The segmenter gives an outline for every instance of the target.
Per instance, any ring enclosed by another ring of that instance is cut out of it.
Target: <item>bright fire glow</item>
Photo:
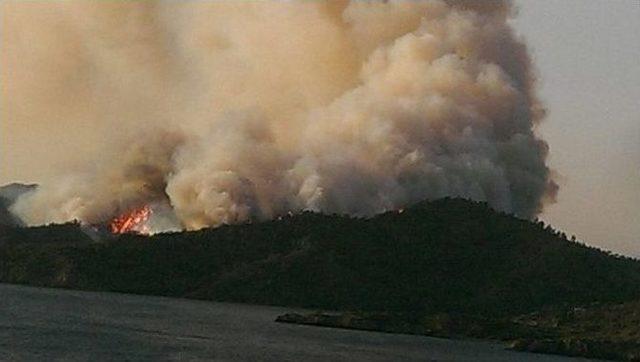
[[[111,232],[115,234],[131,233],[146,234],[150,234],[150,229],[146,223],[149,219],[152,213],[151,208],[147,205],[133,209],[113,219],[109,225]]]

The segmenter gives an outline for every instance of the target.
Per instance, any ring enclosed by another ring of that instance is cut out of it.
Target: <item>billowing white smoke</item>
[[[535,97],[530,62],[525,47],[514,35],[508,21],[513,12],[509,1],[433,1],[343,2],[198,2],[80,3],[56,5],[77,34],[75,47],[84,49],[74,62],[90,66],[92,102],[103,114],[96,129],[107,129],[104,145],[93,157],[92,166],[43,185],[38,191],[20,199],[12,210],[31,225],[77,219],[90,223],[101,222],[126,209],[148,203],[169,206],[170,214],[157,229],[182,228],[192,229],[273,217],[279,214],[306,209],[368,216],[424,199],[455,195],[485,201],[499,209],[529,218],[540,212],[544,202],[553,198],[557,188],[545,163],[548,146],[533,133],[544,112]]]

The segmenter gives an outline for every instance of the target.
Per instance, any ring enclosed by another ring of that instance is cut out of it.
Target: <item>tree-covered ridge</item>
[[[485,204],[459,199],[444,199],[416,204],[400,212],[390,212],[367,219],[307,212],[266,222],[152,236],[124,235],[95,242],[76,224],[23,229],[14,228],[0,231],[0,281],[62,287],[201,298],[207,299],[330,309],[432,313],[439,312],[502,315],[528,312],[550,305],[574,305],[595,302],[620,302],[640,298],[640,262],[598,250],[567,239],[565,235],[540,222],[527,221],[494,211]]]

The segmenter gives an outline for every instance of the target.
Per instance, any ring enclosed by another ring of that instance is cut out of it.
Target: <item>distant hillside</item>
[[[27,192],[34,191],[38,185],[13,183],[0,187],[0,230],[7,226],[23,226],[22,222],[16,217],[9,212],[9,207],[16,201],[18,197]]]
[[[35,184],[30,184],[12,183],[0,187],[0,197],[6,200],[10,203],[15,202],[17,198],[25,193],[36,190],[38,186]]]
[[[332,309],[432,312],[457,312],[502,315],[527,312],[549,305],[572,305],[594,302],[622,302],[640,297],[640,262],[610,254],[572,241],[542,223],[534,223],[494,211],[485,204],[456,199],[445,199],[412,206],[401,213],[391,212],[367,219],[305,213],[266,222],[147,237],[132,235],[111,237],[96,243],[76,224],[25,229],[15,228],[0,234],[0,282],[188,297],[219,300]]]
[[[1,197],[0,198],[0,228],[2,228],[2,226],[12,226],[19,225],[19,223],[16,219],[9,211],[9,204],[6,200]]]

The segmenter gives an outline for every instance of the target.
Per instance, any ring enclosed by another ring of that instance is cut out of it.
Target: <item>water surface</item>
[[[0,360],[31,361],[74,360],[85,361],[122,360],[147,361],[170,360],[273,361],[417,361],[450,360],[473,361],[565,361],[578,360],[563,357],[513,352],[504,350],[504,345],[486,342],[450,340],[420,336],[400,335],[275,323],[274,318],[292,309],[284,308],[224,303],[110,293],[73,291],[0,284]]]

